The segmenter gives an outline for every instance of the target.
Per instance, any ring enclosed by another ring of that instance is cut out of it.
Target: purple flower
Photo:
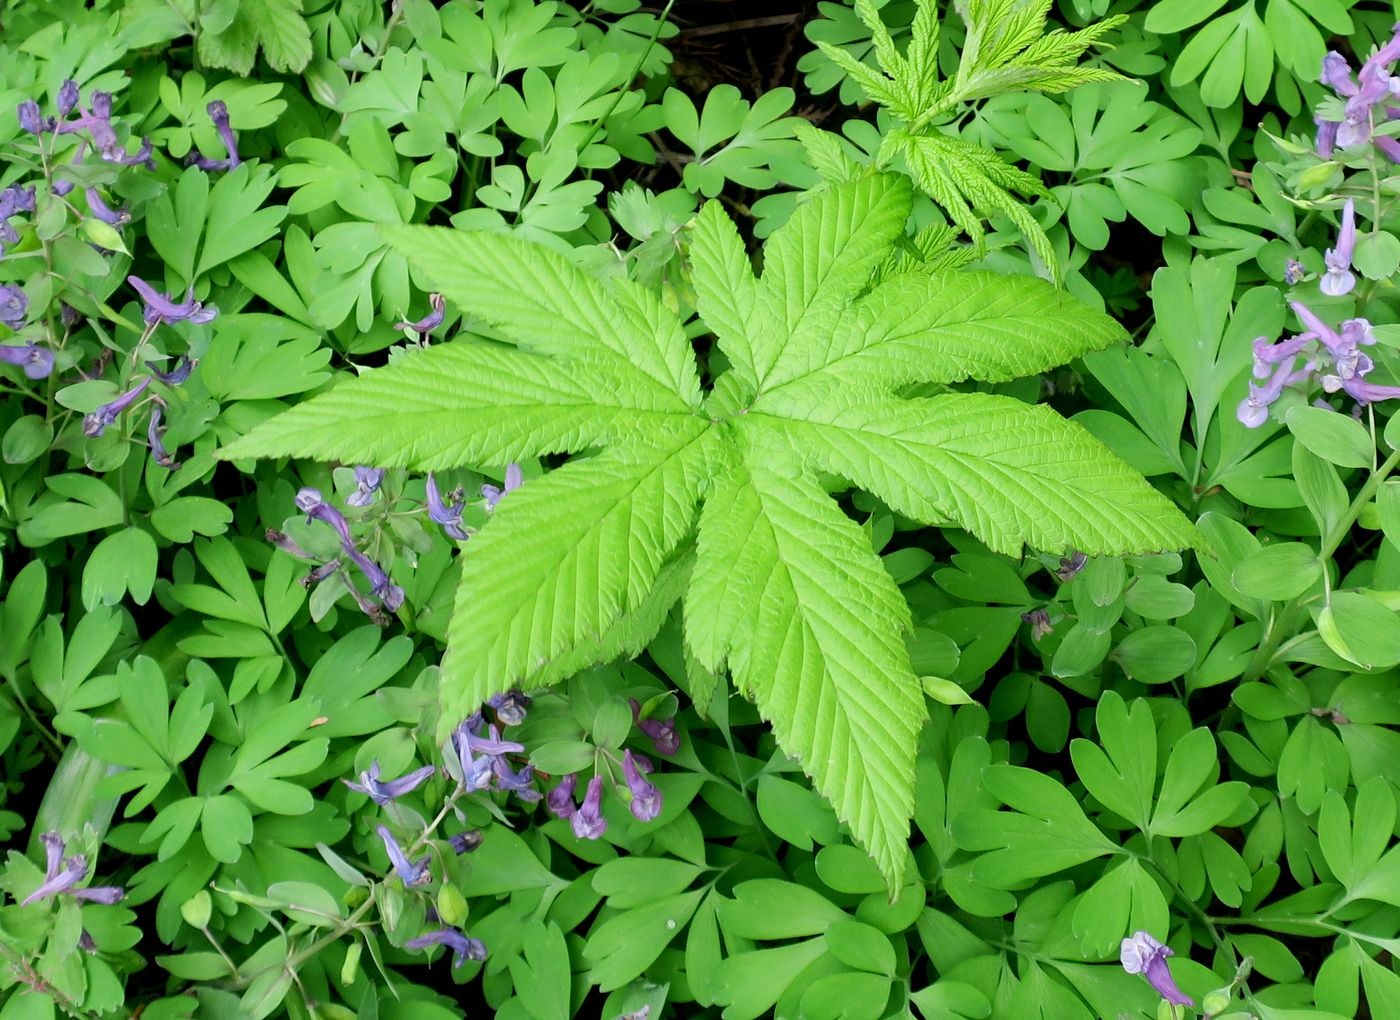
[[[1175,1005],[1194,1006],[1194,1000],[1184,995],[1177,987],[1167,967],[1166,959],[1174,954],[1173,950],[1159,942],[1146,931],[1138,931],[1132,937],[1121,940],[1120,959],[1125,971],[1130,974],[1143,974],[1151,986],[1169,1003]]]
[[[36,206],[36,189],[32,186],[26,188],[20,185],[13,185],[0,192],[0,219],[5,219],[23,212],[34,213]]]
[[[1321,382],[1326,392],[1335,392],[1339,389],[1345,392],[1360,404],[1365,405],[1385,400],[1400,398],[1400,386],[1391,386],[1369,383],[1358,377],[1345,379],[1337,376],[1322,376]]]
[[[340,559],[333,559],[313,569],[299,581],[304,588],[309,589],[327,579],[340,569],[341,563]]]
[[[385,473],[385,469],[359,466],[355,466],[354,471],[356,482],[356,489],[346,500],[347,506],[362,507],[371,505],[382,482]]]
[[[384,844],[394,870],[406,887],[420,886],[431,881],[431,875],[428,869],[431,855],[425,855],[415,863],[409,860],[388,828],[382,824],[375,829]]]
[[[310,487],[304,487],[295,496],[295,503],[299,510],[306,514],[309,520],[317,520],[331,525],[337,532],[344,547],[353,547],[349,526],[342,514],[332,506],[325,502],[320,491]]]
[[[1324,58],[1320,78],[1321,82],[1331,88],[1341,97],[1349,97],[1356,94],[1357,86],[1353,78],[1349,63],[1343,55],[1335,51],[1329,51]]]
[[[80,97],[78,85],[72,80],[65,80],[61,83],[57,98],[57,104],[59,115],[65,119],[77,107]]]
[[[523,476],[520,466],[513,462],[506,469],[503,481],[504,488],[499,488],[492,484],[484,484],[481,488],[481,493],[485,501],[487,511],[494,511],[506,494],[520,487],[523,483]]]
[[[1316,153],[1323,159],[1331,160],[1338,140],[1339,123],[1325,120],[1316,115],[1314,121],[1317,129],[1316,144]]]
[[[404,944],[406,948],[424,948],[434,945],[444,945],[452,950],[454,959],[453,966],[455,970],[468,960],[480,962],[486,960],[488,953],[485,944],[480,940],[466,936],[465,933],[455,928],[441,928],[407,940]]]
[[[1069,555],[1061,558],[1058,567],[1054,572],[1057,579],[1063,582],[1068,582],[1080,572],[1087,563],[1087,556],[1082,552],[1075,551]]]
[[[232,130],[226,104],[218,99],[209,103],[206,109],[218,132],[227,154],[225,159],[217,160],[209,159],[194,153],[186,161],[206,171],[217,170],[231,170],[240,165],[241,161],[237,150],[236,139]]]
[[[1029,612],[1021,614],[1021,619],[1030,625],[1032,640],[1038,642],[1054,631],[1048,611],[1044,608],[1038,608]]]
[[[379,763],[375,759],[368,770],[360,774],[358,783],[347,780],[341,780],[350,789],[368,796],[374,802],[382,806],[415,790],[435,774],[436,769],[433,765],[425,766],[395,780],[382,782]]]
[[[635,756],[630,749],[624,753],[623,768],[625,780],[632,797],[629,807],[633,815],[640,821],[649,821],[654,819],[660,814],[663,804],[662,792],[639,772],[639,765],[644,765],[647,772],[651,771],[650,764]]]
[[[34,379],[45,378],[51,374],[54,363],[54,357],[51,351],[31,342],[24,347],[0,346],[0,363],[21,366],[27,378]]]
[[[469,718],[457,727],[453,735],[453,740],[458,756],[467,793],[489,788],[493,773],[499,777],[501,773],[494,767],[501,756],[508,753],[520,753],[525,750],[523,745],[516,742],[501,739],[499,729],[493,724],[485,737],[474,732],[473,719]],[[515,773],[509,773],[512,780],[518,779]]]
[[[1345,203],[1336,249],[1327,249],[1325,256],[1326,272],[1320,280],[1320,290],[1326,295],[1335,297],[1347,294],[1355,287],[1356,279],[1351,270],[1351,265],[1356,237],[1354,202],[1350,197]]]
[[[110,905],[119,902],[126,895],[122,888],[113,886],[80,888],[75,888],[76,884],[85,878],[88,870],[86,856],[79,854],[64,858],[65,843],[57,832],[48,832],[39,836],[46,849],[46,866],[45,881],[18,905],[23,906],[63,893],[94,902]]]
[[[532,764],[526,764],[518,773],[512,770],[503,756],[493,756],[492,761],[492,768],[496,776],[497,789],[513,792],[523,800],[532,803],[540,800],[542,795],[533,787],[533,774],[534,768]]]
[[[0,285],[0,323],[4,324],[13,330],[18,330],[24,323],[26,316],[29,302],[26,292],[18,286],[12,285]]]
[[[599,838],[606,832],[608,824],[600,812],[603,781],[602,776],[595,776],[589,783],[583,803],[569,819],[573,831],[577,838],[594,840]]]
[[[212,306],[206,308],[199,302],[194,300],[193,286],[189,290],[184,302],[177,304],[170,295],[158,292],[149,284],[134,275],[128,277],[128,283],[138,292],[144,303],[143,317],[147,323],[188,321],[199,324],[210,322],[218,315],[218,309]]]
[[[430,519],[441,526],[448,536],[459,541],[467,540],[469,536],[462,526],[462,515],[465,504],[465,499],[458,490],[453,493],[453,502],[449,505],[444,502],[436,482],[434,474],[430,472],[427,477],[426,486],[426,496],[428,512]]]
[[[427,336],[432,330],[441,325],[445,318],[445,302],[443,296],[437,293],[433,293],[428,296],[432,311],[421,319],[413,322],[407,321],[401,321],[396,323],[394,328],[411,330],[419,334],[420,339]]]
[[[166,449],[162,441],[161,423],[163,411],[163,405],[158,400],[153,403],[152,411],[148,425],[148,443],[151,449],[153,457],[157,464],[169,470],[177,470],[180,466]]]
[[[679,750],[680,738],[675,726],[675,717],[663,721],[641,717],[641,705],[636,699],[628,698],[635,726],[653,741],[653,747],[658,754],[669,756],[675,754]]]
[[[168,372],[162,372],[148,365],[148,369],[157,380],[167,385],[174,386],[180,385],[187,381],[198,360],[183,356],[177,360],[175,367]]]
[[[1305,381],[1312,373],[1315,363],[1310,361],[1300,370],[1295,372],[1292,368],[1293,361],[1290,357],[1286,362],[1278,364],[1265,384],[1261,386],[1252,382],[1249,385],[1249,396],[1237,407],[1237,418],[1247,428],[1257,428],[1268,420],[1268,409],[1279,397],[1288,386]]]
[[[484,836],[481,829],[471,829],[449,837],[448,842],[457,855],[461,855],[475,851],[482,844]]]
[[[546,808],[554,815],[561,819],[566,819],[575,814],[577,809],[573,800],[577,782],[577,774],[571,774],[563,776],[558,783],[547,795],[545,799]]]
[[[1302,281],[1306,275],[1306,271],[1302,263],[1295,259],[1290,258],[1285,262],[1284,275],[1284,280],[1287,285],[1292,286],[1296,285]]]
[[[528,710],[532,703],[531,699],[520,691],[515,689],[488,698],[487,705],[493,709],[496,721],[502,726],[520,725],[526,719]]]
[[[393,584],[385,571],[376,563],[351,545],[343,545],[345,553],[359,568],[370,583],[370,593],[382,602],[385,609],[392,613],[397,611],[403,605],[405,593],[402,587]]]
[[[44,123],[40,108],[37,102],[31,99],[21,102],[17,107],[18,120],[22,130],[35,135],[41,135],[45,129]]]
[[[110,225],[117,226],[124,224],[131,218],[125,209],[113,209],[106,205],[100,193],[96,188],[86,188],[85,193],[90,213],[99,220]]]
[[[144,391],[151,383],[151,377],[147,376],[135,386],[108,403],[100,406],[97,410],[86,416],[83,421],[83,433],[90,438],[100,437],[109,426],[115,423],[117,419]]]

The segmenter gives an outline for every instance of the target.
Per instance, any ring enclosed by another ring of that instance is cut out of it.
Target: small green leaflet
[[[1017,554],[1022,545],[1116,555],[1192,545],[1195,530],[1164,498],[1082,429],[1045,408],[974,392],[906,399],[897,395],[908,385],[1015,378],[1126,339],[1119,326],[1038,279],[888,269],[912,208],[911,187],[900,175],[880,174],[825,188],[766,243],[763,275],[755,277],[740,237],[717,203],[706,205],[692,231],[692,265],[699,310],[731,365],[705,393],[682,325],[655,294],[629,282],[596,280],[555,252],[506,236],[407,226],[385,227],[387,240],[462,311],[479,317],[502,343],[467,338],[421,351],[347,382],[265,423],[221,451],[224,458],[295,456],[431,470],[563,453],[584,454],[509,494],[467,548],[442,670],[444,719],[459,720],[495,692],[550,683],[590,662],[642,647],[681,598],[688,650],[706,670],[727,669],[875,860],[893,890],[899,888],[912,809],[915,750],[926,702],[905,646],[909,609],[859,527],[831,501],[819,478],[843,476],[904,513],[927,522],[953,520],[999,550]]]

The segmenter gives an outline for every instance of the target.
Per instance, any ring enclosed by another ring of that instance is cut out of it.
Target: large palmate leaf
[[[430,470],[567,452],[575,457],[509,495],[467,547],[442,670],[442,702],[447,725],[505,689],[549,684],[586,665],[643,648],[682,593],[688,653],[710,672],[727,668],[897,889],[905,859],[917,737],[926,709],[905,645],[909,610],[859,527],[830,500],[818,479],[840,475],[919,521],[961,525],[998,550],[1016,554],[1025,543],[1047,550],[1126,554],[1188,545],[1195,532],[1170,504],[1083,430],[1043,407],[974,392],[904,399],[907,385],[1015,378],[1126,339],[1117,325],[1039,280],[974,273],[898,273],[889,259],[913,204],[906,178],[875,174],[829,187],[799,210],[767,243],[763,275],[756,277],[738,233],[716,203],[703,209],[692,232],[692,268],[699,309],[722,354],[708,366],[720,374],[707,395],[680,323],[653,294],[628,282],[601,282],[553,253],[508,237],[419,227],[386,228],[387,237],[446,297],[504,343],[467,338],[400,357],[272,419],[220,452],[223,457],[302,456]]]

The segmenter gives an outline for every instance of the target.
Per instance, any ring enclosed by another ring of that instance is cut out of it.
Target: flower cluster
[[[5,246],[17,243],[20,238],[18,233],[9,222],[11,218],[23,213],[33,213],[36,208],[36,189],[32,186],[27,188],[20,185],[13,185],[0,192],[0,255],[5,251]]]
[[[1314,117],[1317,128],[1317,153],[1325,159],[1331,159],[1335,147],[1348,148],[1372,143],[1394,162],[1400,162],[1400,139],[1374,132],[1378,110],[1383,122],[1400,118],[1400,109],[1387,103],[1391,97],[1400,96],[1400,79],[1391,75],[1391,67],[1400,57],[1400,24],[1396,24],[1392,38],[1365,62],[1354,78],[1349,63],[1342,54],[1332,51],[1324,59],[1320,80],[1344,102],[1342,119],[1338,122],[1320,113]]]
[[[57,832],[46,832],[39,837],[46,850],[46,869],[44,882],[19,903],[21,907],[62,894],[70,895],[76,898],[103,904],[114,904],[125,898],[125,892],[121,887],[111,886],[77,888],[77,884],[87,877],[88,867],[86,856],[79,854],[65,857],[66,843]]]
[[[575,804],[578,774],[568,774],[561,779],[545,798],[546,808],[558,818],[568,820],[575,835],[581,839],[599,839],[607,832],[608,823],[600,811],[605,778],[597,773],[589,781],[582,803]],[[646,777],[655,770],[651,760],[628,749],[624,752],[621,765],[629,810],[639,821],[650,821],[659,816],[663,806],[662,792]],[[639,703],[634,699],[629,699],[635,725],[643,734],[651,739],[656,753],[670,756],[679,750],[679,737],[673,717],[664,721],[642,717]]]
[[[533,786],[533,766],[528,764],[516,772],[504,756],[525,751],[523,744],[502,738],[501,729],[524,721],[532,700],[517,690],[491,698],[486,705],[494,715],[489,725],[482,711],[473,714],[454,731],[450,744],[443,750],[461,769],[454,798],[492,788],[513,793],[528,802],[538,801],[542,796]],[[383,781],[377,760],[354,781],[342,780],[347,786],[383,807],[417,789],[439,772],[433,765],[424,766],[396,779]],[[383,844],[393,872],[409,890],[426,886],[432,883],[431,853],[415,858],[410,856],[426,839],[433,826],[405,849],[388,826],[381,824],[374,829]],[[487,957],[486,945],[454,926],[446,925],[405,941],[406,948],[427,948],[438,944],[452,949],[455,969],[468,960],[481,961]],[[476,850],[484,840],[481,830],[469,829],[448,838],[447,843],[458,856]],[[436,913],[430,910],[430,917],[436,921]]]
[[[57,105],[58,116],[44,117],[38,103],[33,100],[27,100],[18,105],[17,112],[22,129],[37,136],[50,133],[58,135],[85,131],[89,140],[104,161],[125,166],[143,165],[154,171],[153,146],[149,138],[143,138],[139,152],[129,155],[118,138],[111,121],[112,107],[112,93],[94,91],[87,107],[81,106],[79,88],[75,82],[66,79],[60,86]],[[71,117],[76,109],[78,116]]]
[[[332,527],[338,534],[344,556],[355,564],[370,583],[370,599],[363,595],[347,579],[346,585],[362,611],[374,621],[382,624],[387,623],[388,614],[396,612],[402,604],[405,596],[402,588],[394,584],[386,572],[373,560],[361,551],[351,533],[349,524],[342,513],[326,501],[318,489],[307,487],[300,490],[295,497],[296,506],[311,520],[319,521]],[[334,574],[342,566],[338,558],[312,572],[304,583],[316,583]],[[269,539],[294,555],[310,558],[309,554],[302,551],[278,532],[269,532]]]
[[[1373,360],[1359,349],[1376,343],[1371,323],[1363,318],[1347,319],[1335,330],[1326,324],[1302,302],[1294,301],[1289,304],[1305,327],[1302,333],[1276,343],[1263,336],[1254,341],[1254,377],[1262,382],[1250,382],[1248,396],[1238,405],[1237,416],[1241,423],[1250,428],[1259,427],[1267,421],[1270,407],[1288,387],[1303,387],[1316,380],[1326,393],[1344,392],[1361,406],[1400,396],[1400,387],[1367,382],[1365,378],[1375,366]]]

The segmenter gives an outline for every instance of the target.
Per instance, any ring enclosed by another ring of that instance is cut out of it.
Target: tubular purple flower
[[[389,612],[396,612],[402,605],[405,598],[404,590],[399,586],[393,584],[385,571],[376,563],[353,546],[346,543],[343,548],[348,557],[355,563],[370,582],[372,595],[380,600]]]
[[[1362,69],[1363,74],[1370,67],[1378,68],[1391,64],[1400,59],[1400,21],[1392,27],[1392,37],[1384,44],[1367,60]]]
[[[19,902],[19,906],[25,906],[70,890],[87,875],[87,868],[85,856],[80,854],[65,859],[62,867],[51,874],[47,874],[45,881],[28,896]]]
[[[29,301],[27,294],[21,287],[14,285],[0,285],[0,322],[14,330],[19,329],[24,323],[27,313]]]
[[[340,559],[332,559],[326,563],[314,568],[299,580],[304,588],[309,589],[334,575],[336,571],[340,569],[341,563]]]
[[[489,483],[481,486],[481,493],[485,501],[485,506],[488,511],[494,511],[501,500],[509,493],[520,487],[523,483],[523,474],[519,464],[511,463],[505,471],[502,488]]]
[[[512,690],[488,698],[487,705],[493,709],[496,721],[502,726],[520,725],[526,719],[529,708],[532,704],[532,700],[520,690]]]
[[[1345,98],[1356,94],[1357,88],[1349,62],[1343,55],[1335,51],[1329,51],[1324,57],[1320,77],[1320,82],[1331,88],[1339,95]]]
[[[100,193],[96,188],[88,188],[84,191],[90,213],[99,220],[110,225],[117,226],[124,224],[131,218],[125,209],[113,209],[106,205]]]
[[[1146,931],[1138,931],[1131,937],[1122,940],[1120,951],[1120,963],[1128,974],[1142,974],[1153,988],[1169,1003],[1176,1005],[1193,1006],[1195,1001],[1183,994],[1175,984],[1166,963],[1168,957],[1175,955],[1173,950],[1159,942]]]
[[[1319,283],[1322,293],[1335,297],[1349,293],[1356,286],[1356,276],[1350,271],[1356,238],[1354,201],[1348,197],[1345,203],[1336,248],[1327,248],[1324,259],[1327,269]]]
[[[1298,301],[1290,301],[1289,305],[1302,322],[1307,330],[1315,336],[1331,353],[1336,354],[1346,345],[1340,336],[1305,305]]]
[[[487,736],[478,736],[470,731],[459,728],[459,732],[466,743],[474,752],[493,756],[511,753],[523,753],[525,749],[524,745],[514,741],[501,739],[500,729],[493,723],[489,728]]]
[[[1021,614],[1021,619],[1030,625],[1032,640],[1039,642],[1046,636],[1053,632],[1054,628],[1048,612],[1045,608],[1039,608]]]
[[[603,781],[602,776],[596,776],[590,780],[583,803],[569,819],[575,836],[582,839],[596,840],[606,832],[608,824],[600,812]]]
[[[418,321],[402,321],[395,323],[394,329],[411,330],[419,334],[420,339],[442,324],[445,318],[445,300],[442,294],[432,292],[429,296],[429,301],[432,311]]]
[[[325,502],[320,491],[310,487],[305,487],[298,492],[295,498],[296,507],[308,516],[308,520],[318,520],[331,526],[336,530],[344,547],[354,548],[348,524],[342,514],[332,506]]]
[[[231,127],[229,114],[225,103],[218,100],[209,102],[206,109],[218,132],[226,150],[229,170],[235,168],[242,163],[237,150],[236,138]]]
[[[407,940],[404,944],[406,948],[426,948],[433,945],[441,945],[450,948],[453,954],[453,969],[458,968],[468,960],[480,962],[487,958],[488,952],[483,941],[467,936],[457,928],[441,928]]]
[[[679,750],[680,738],[675,726],[675,717],[665,720],[645,718],[641,717],[641,706],[636,699],[628,698],[634,723],[642,733],[650,738],[657,753],[668,756],[675,754]]]
[[[484,837],[482,830],[478,829],[471,829],[449,837],[448,842],[456,854],[460,856],[474,851],[482,844]]]
[[[168,372],[162,372],[149,365],[146,366],[153,376],[162,383],[171,386],[178,386],[187,381],[193,369],[198,364],[197,359],[192,359],[187,356],[181,356],[176,363],[175,367]]]
[[[390,830],[385,825],[378,825],[375,830],[384,844],[394,870],[406,887],[420,886],[432,880],[428,869],[431,855],[425,855],[416,862],[410,862]]]
[[[20,907],[63,893],[103,904],[114,904],[125,897],[123,888],[112,886],[81,888],[74,888],[87,874],[87,863],[84,855],[75,855],[64,859],[65,841],[55,832],[46,832],[39,837],[45,847],[46,857],[45,880],[38,888],[21,902]]]
[[[1400,398],[1400,386],[1391,386],[1369,383],[1358,377],[1340,380],[1340,388],[1360,404],[1365,405],[1387,400]],[[1329,381],[1337,377],[1324,377],[1323,381],[1324,389],[1334,393],[1337,387],[1328,385]]]
[[[1400,139],[1384,135],[1376,135],[1373,140],[1377,148],[1394,163],[1400,163]]]
[[[60,86],[57,98],[57,106],[60,117],[66,118],[78,104],[80,97],[78,85],[74,80],[64,80]]]
[[[148,426],[148,443],[151,449],[153,457],[157,464],[169,470],[177,470],[180,466],[166,449],[161,438],[162,434],[161,425],[163,410],[161,402],[155,401],[153,405]]]
[[[355,466],[354,471],[356,482],[356,490],[345,499],[348,506],[361,507],[371,505],[382,482],[385,473],[384,469],[360,466]]]
[[[415,790],[435,774],[436,768],[430,765],[418,769],[398,779],[382,782],[379,762],[374,760],[367,771],[360,773],[359,782],[341,780],[347,787],[368,797],[375,803],[382,806]]]
[[[1310,377],[1317,363],[1309,360],[1301,370],[1293,371],[1292,361],[1279,363],[1268,382],[1261,386],[1251,382],[1249,386],[1249,395],[1237,408],[1237,419],[1248,428],[1257,428],[1267,421],[1269,408],[1278,398],[1287,386],[1304,381]]]
[[[1054,572],[1057,578],[1062,582],[1068,582],[1080,572],[1087,563],[1087,556],[1084,552],[1074,551],[1069,555],[1062,557],[1057,568]]]
[[[459,541],[467,540],[469,536],[462,526],[462,515],[466,499],[454,493],[454,501],[451,505],[444,503],[434,475],[431,471],[426,478],[426,498],[429,518],[441,526],[448,536]]]
[[[54,356],[49,350],[31,342],[23,347],[0,346],[0,363],[20,366],[27,378],[34,379],[46,378],[53,372]]]
[[[36,135],[41,135],[45,129],[43,118],[38,103],[31,99],[21,102],[17,107],[17,115],[20,126],[25,132]]]
[[[199,324],[210,322],[218,316],[218,309],[212,306],[206,307],[194,299],[193,286],[189,290],[184,302],[176,303],[170,295],[158,292],[149,284],[134,275],[127,278],[129,284],[138,292],[144,303],[143,317],[147,323],[162,322],[173,323],[187,320]]]
[[[1272,366],[1286,361],[1290,364],[1307,345],[1317,338],[1316,333],[1305,332],[1286,340],[1275,343],[1262,336],[1255,339],[1253,343],[1254,365],[1253,374],[1260,379],[1268,378],[1273,372]]]
[[[497,789],[513,792],[523,800],[532,803],[540,800],[542,796],[533,785],[534,765],[526,764],[518,773],[512,770],[503,756],[493,756],[492,761],[492,768],[496,776]]]
[[[110,402],[101,406],[83,419],[83,433],[90,438],[100,437],[110,425],[114,424],[118,418],[145,390],[151,383],[151,377],[147,376],[136,385]]]
[[[577,774],[569,774],[562,777],[553,789],[549,791],[545,799],[546,807],[550,813],[561,819],[569,819],[577,810],[573,800],[577,782]]]
[[[629,807],[633,815],[640,821],[649,821],[654,819],[660,814],[663,804],[663,798],[660,790],[642,775],[638,767],[639,761],[630,749],[624,752],[623,766],[624,776],[632,799]]]
[[[1340,123],[1325,120],[1320,117],[1315,116],[1314,121],[1317,129],[1316,140],[1316,151],[1319,157],[1329,161],[1333,156],[1338,139]]]
[[[34,212],[36,205],[36,188],[32,186],[26,188],[20,185],[13,185],[0,192],[0,219],[8,218],[23,212]]]
[[[1286,260],[1284,271],[1284,282],[1290,286],[1294,286],[1303,281],[1306,274],[1305,266],[1296,259],[1290,258]]]

